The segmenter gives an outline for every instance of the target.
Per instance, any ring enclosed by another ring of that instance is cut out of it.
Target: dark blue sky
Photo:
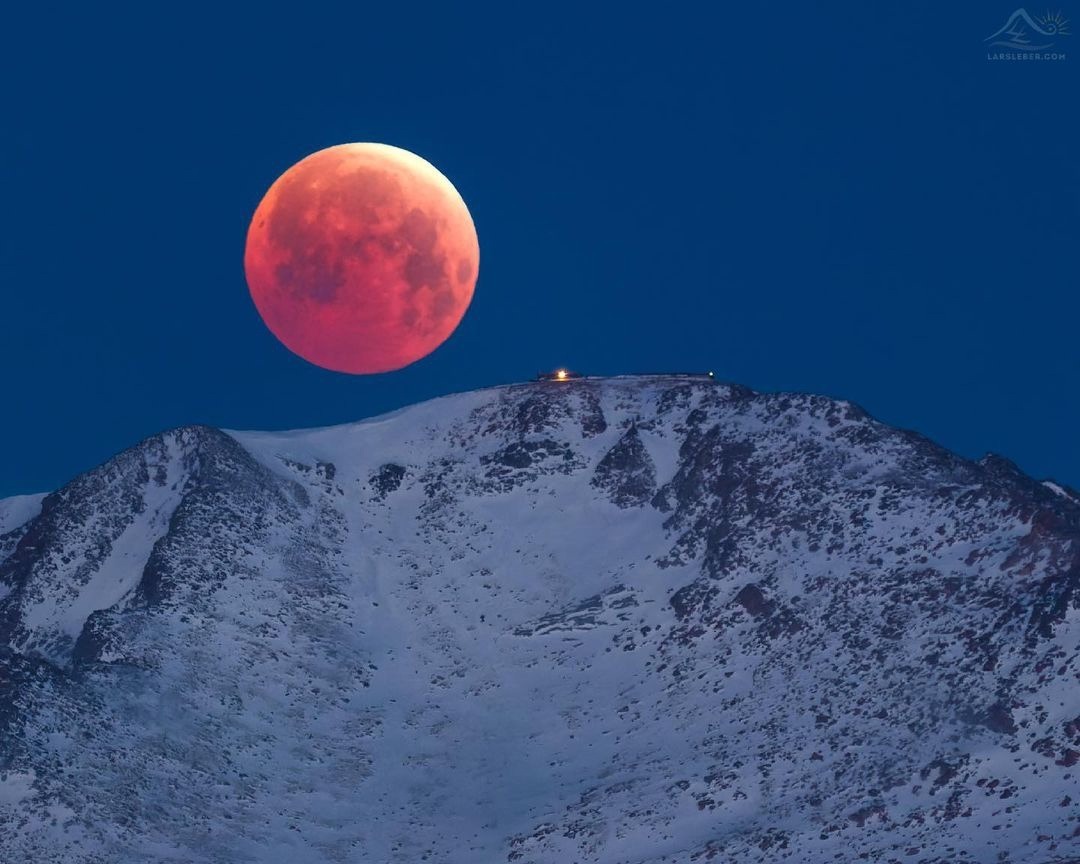
[[[989,62],[983,40],[1004,23],[1014,5],[934,2],[798,8],[807,4],[726,4],[709,15],[696,8],[606,4],[603,9],[537,4],[388,9],[392,4],[210,10],[150,4],[137,14],[113,15],[98,5],[5,13],[0,32],[0,272],[4,419],[0,429],[0,495],[50,489],[157,430],[194,421],[232,428],[291,428],[347,422],[440,394],[518,380],[561,362],[590,373],[703,368],[755,388],[807,390],[855,400],[885,421],[917,429],[967,456],[999,451],[1031,473],[1080,485],[1080,362],[1077,242],[1080,230],[1080,129],[1077,106],[1080,35],[1060,37],[1065,62]],[[438,351],[405,371],[354,378],[316,368],[287,352],[263,326],[248,296],[241,263],[247,221],[266,188],[284,169],[314,150],[347,141],[381,141],[414,150],[452,179],[473,212],[481,243],[481,273],[472,307],[456,334]]]

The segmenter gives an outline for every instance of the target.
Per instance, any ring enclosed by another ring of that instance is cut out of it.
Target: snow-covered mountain
[[[763,394],[702,379],[654,377],[531,383],[450,396],[356,425],[289,433],[239,433],[189,426],[150,438],[49,496],[2,503],[0,507],[0,862],[137,862],[429,862],[433,864],[902,861],[907,862],[1080,862],[1080,499],[1064,485],[1034,482],[1000,457],[969,463],[915,434],[884,426],[850,404],[808,395]]]

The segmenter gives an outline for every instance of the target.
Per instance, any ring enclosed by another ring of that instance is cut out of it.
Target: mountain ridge
[[[999,457],[968,461],[916,434],[883,425],[852,404],[807,394],[760,394],[738,386],[673,376],[526,383],[452,395],[355,424],[281,433],[235,432],[194,425],[154,435],[43,499],[39,514],[0,537],[0,645],[0,817],[13,828],[0,839],[0,853],[43,861],[275,861],[284,849],[295,860],[602,862],[831,860],[838,853],[878,860],[1070,860],[1080,807],[1068,793],[1080,751],[1076,614],[1080,603],[1080,507],[1061,484],[1040,483]]]

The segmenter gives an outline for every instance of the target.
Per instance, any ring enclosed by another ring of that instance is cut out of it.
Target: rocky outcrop
[[[614,503],[623,508],[645,505],[656,492],[656,473],[655,466],[639,435],[636,425],[631,425],[619,440],[598,463],[591,482],[594,487],[605,491]]]

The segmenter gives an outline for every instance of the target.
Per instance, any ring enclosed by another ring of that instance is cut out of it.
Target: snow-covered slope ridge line
[[[155,436],[45,498],[0,539],[0,860],[58,862],[557,862],[1057,861],[1075,860],[1080,839],[1080,659],[1080,504],[1060,486],[1033,481],[998,456],[969,463],[915,434],[886,427],[845,402],[663,376],[531,383],[447,397],[360,424],[288,433],[230,433],[194,426]]]

